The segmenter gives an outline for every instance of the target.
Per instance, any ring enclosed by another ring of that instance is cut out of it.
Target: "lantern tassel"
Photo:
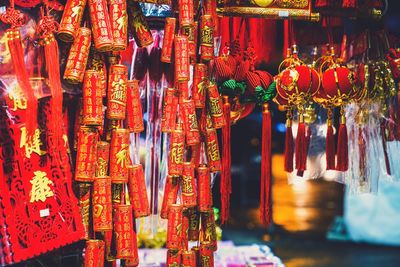
[[[230,138],[231,134],[230,123],[230,105],[228,96],[224,96],[224,100],[223,111],[225,119],[225,125],[222,129],[222,144],[223,148],[222,155],[222,167],[220,188],[221,198],[221,220],[222,224],[228,220],[229,216],[230,205],[231,183],[231,157]]]
[[[327,127],[326,144],[326,170],[334,170],[335,168],[335,142],[333,128],[332,123],[332,111],[330,108],[328,111]]]
[[[326,165],[327,165],[326,169],[329,170],[334,170],[335,168],[335,142],[334,138],[333,129],[332,125],[328,122],[328,126],[326,140]]]
[[[62,111],[63,93],[61,85],[60,71],[59,66],[60,66],[59,59],[59,53],[57,41],[54,38],[54,34],[49,34],[45,39],[45,43],[44,50],[45,54],[46,68],[48,75],[50,86],[52,98],[51,99],[51,106],[53,123],[50,124],[54,134],[57,138],[61,138],[62,120]]]
[[[262,122],[262,148],[261,155],[262,159],[261,164],[261,179],[260,202],[260,216],[261,220],[264,225],[269,225],[272,220],[272,196],[271,192],[272,188],[271,171],[271,116],[268,103],[263,105]]]
[[[291,125],[292,123],[290,118],[288,118],[286,122],[285,144],[284,151],[284,155],[285,165],[284,163],[285,171],[288,172],[292,172],[293,170],[293,158],[294,154],[293,139],[292,127]]]
[[[296,139],[295,150],[295,160],[296,168],[298,171],[302,171],[306,170],[306,159],[307,155],[305,150],[306,134],[306,129],[304,121],[303,114],[299,114],[299,122]]]
[[[19,85],[26,99],[26,104],[27,108],[26,117],[27,115],[26,125],[27,131],[29,135],[33,135],[35,130],[37,127],[37,100],[34,94],[33,89],[29,81],[29,78],[26,67],[25,68],[24,56],[19,29],[11,29],[7,31],[8,35],[8,45],[16,77]]]
[[[347,171],[348,169],[348,137],[346,124],[344,115],[341,115],[341,121],[339,127],[338,138],[337,159],[337,163],[336,170],[341,171]]]
[[[307,133],[306,135],[305,142],[304,146],[305,144],[304,152],[305,150],[306,155],[308,155],[310,140],[311,142],[311,129],[308,125],[306,128],[306,133]],[[304,173],[304,171],[298,171],[296,176],[303,177]],[[308,157],[304,157],[305,161],[307,158]],[[305,162],[304,164],[306,164]]]

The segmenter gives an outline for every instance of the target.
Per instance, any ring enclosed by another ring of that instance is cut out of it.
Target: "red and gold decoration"
[[[144,131],[144,126],[143,117],[142,106],[140,98],[140,90],[139,85],[137,80],[128,80],[127,85],[126,102],[127,100],[126,109],[126,119],[127,127],[131,132],[138,133]]]
[[[144,217],[150,215],[150,209],[147,195],[147,191],[145,183],[145,179],[143,171],[143,168],[141,164],[135,164],[129,167],[129,182],[128,184],[130,200],[133,209],[133,213],[135,218]]]
[[[161,123],[161,131],[164,132],[171,132],[175,130],[177,118],[178,107],[178,103],[179,99],[177,96],[177,91],[173,88],[168,88],[165,92],[163,109],[163,113]]]
[[[95,178],[96,151],[96,143],[98,136],[97,129],[84,126],[81,126],[79,131],[78,140],[78,144],[76,164],[75,173],[75,180],[81,182],[92,182]]]
[[[87,0],[73,0],[71,1],[67,1],[66,5],[65,5],[63,14],[58,32],[58,36],[62,41],[67,42],[73,42],[76,37],[74,36],[80,27],[83,15]]]
[[[128,16],[127,11],[127,5],[126,0],[108,0],[109,7],[109,11],[111,24],[111,29],[113,37],[113,41],[112,48],[113,51],[121,51],[126,49],[128,40],[127,29]]]
[[[121,129],[116,129],[112,131],[112,135],[110,149],[110,175],[112,183],[127,183],[129,175],[129,170],[128,166],[130,165],[129,150],[129,143],[130,145],[129,136],[129,130],[119,128]]]
[[[170,63],[171,61],[175,31],[176,23],[176,19],[171,17],[166,18],[166,19],[164,31],[164,36],[162,49],[161,56],[161,61],[166,63]]]
[[[134,1],[128,1],[127,5],[128,9],[127,8],[129,22],[128,23],[129,27],[128,28],[133,35],[136,43],[139,47],[144,47],[148,46],[153,43],[153,37],[151,33],[150,28],[142,11],[138,2]]]
[[[100,267],[104,266],[104,250],[105,246],[104,242],[105,241],[92,239],[87,241],[86,244],[85,252],[84,267]]]
[[[85,73],[82,91],[83,91],[83,106],[82,123],[87,126],[101,126],[104,120],[103,113],[102,94],[101,77],[99,72],[95,70],[87,70]]]
[[[217,221],[228,222],[232,192],[231,126],[254,110],[257,105],[262,117],[260,189],[260,222],[268,226],[272,220],[272,151],[274,100],[286,111],[285,170],[299,176],[307,176],[307,163],[312,133],[310,125],[316,117],[314,105],[319,104],[328,111],[326,145],[327,169],[341,171],[345,176],[354,171],[348,148],[357,143],[360,166],[367,161],[367,140],[360,129],[366,125],[365,107],[377,102],[379,129],[387,173],[391,175],[390,142],[400,141],[399,112],[396,84],[400,79],[400,51],[379,44],[379,61],[369,59],[370,46],[364,54],[357,52],[364,47],[354,44],[351,52],[344,41],[340,59],[332,48],[320,58],[306,64],[307,57],[299,54],[293,35],[304,31],[294,31],[293,19],[318,20],[320,16],[315,11],[335,17],[332,1],[255,0],[244,2],[208,0],[203,2],[187,0],[172,1],[168,0],[84,0],[52,1],[18,1],[18,5],[28,16],[15,9],[14,0],[0,18],[4,25],[7,48],[0,72],[5,87],[0,114],[6,114],[0,124],[0,165],[7,183],[0,183],[0,264],[13,264],[82,239],[86,239],[84,266],[116,265],[139,266],[138,242],[149,233],[166,236],[167,266],[214,266],[214,253],[217,249]],[[275,77],[257,68],[261,62],[268,63],[276,43],[272,35],[258,36],[260,30],[275,33],[277,26],[245,18],[264,17],[284,20],[284,50],[291,46]],[[166,4],[171,6],[171,13],[165,20],[164,33],[159,29],[165,17],[149,18],[151,11],[163,12],[164,7],[147,10],[142,3]],[[221,218],[215,215],[211,190],[216,178],[220,180]],[[352,104],[362,107],[352,131],[347,132],[351,124],[346,115]],[[336,7],[358,14],[359,1],[343,0]],[[295,142],[292,130],[294,119],[298,121]],[[216,14],[245,17],[240,19],[218,17]],[[355,142],[348,142],[355,130],[359,130]],[[323,25],[331,28],[330,19],[323,19]],[[346,65],[346,57],[355,62],[356,66]],[[189,241],[197,241],[196,247],[190,248]],[[335,120],[334,113],[340,113],[340,120]],[[332,36],[328,36],[328,42],[333,46]],[[368,63],[358,63],[359,58]]]
[[[80,27],[75,34],[75,38],[70,50],[63,78],[70,83],[74,84],[79,83],[83,81],[85,71],[88,59],[91,40],[91,33],[90,29],[85,27]]]
[[[214,58],[214,23],[213,19],[211,15],[204,15],[201,17],[200,30],[200,39],[201,59],[204,61],[208,61]]]
[[[103,52],[112,51],[113,47],[113,42],[114,42],[110,19],[109,14],[110,14],[108,8],[106,0],[88,0],[89,11],[93,37],[95,48],[99,51]]]
[[[107,231],[111,231],[113,228],[112,211],[112,207],[111,178],[108,176],[104,177],[96,177],[93,183],[92,207],[93,221],[93,228],[95,232]]]
[[[189,67],[190,63],[189,58],[189,48],[188,37],[183,35],[175,35],[174,41],[175,55],[175,80],[178,82],[188,81],[190,76]]]
[[[197,204],[196,179],[195,181],[194,170],[194,165],[190,162],[184,162],[183,165],[183,169],[181,182],[182,198],[182,204],[184,208],[188,208],[195,207]]]
[[[168,219],[167,241],[166,246],[169,250],[175,251],[179,251],[181,248],[181,237],[183,218],[183,209],[182,205],[177,204],[173,204],[169,206]]]
[[[125,119],[127,100],[127,86],[128,80],[127,67],[123,65],[117,64],[110,67],[108,83],[107,106],[107,118],[114,120],[121,120]]]
[[[169,206],[176,203],[178,195],[180,181],[180,177],[178,176],[167,176],[166,180],[163,199],[160,217],[167,220],[168,216]]]

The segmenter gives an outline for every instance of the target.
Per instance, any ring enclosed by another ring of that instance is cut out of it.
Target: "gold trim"
[[[217,14],[223,16],[228,16],[251,17],[258,17],[276,19],[287,19],[306,20],[315,21],[319,20],[319,14],[311,12],[309,9],[294,9],[272,8],[250,7],[241,7],[233,6],[231,7],[217,8]],[[287,16],[281,16],[279,15],[285,12]]]

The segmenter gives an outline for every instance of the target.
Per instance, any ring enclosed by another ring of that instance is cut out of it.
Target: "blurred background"
[[[369,220],[361,216],[351,227],[365,229],[370,228],[374,236],[370,241],[367,237],[357,236],[358,242],[354,241],[355,237],[350,236],[343,217],[346,207],[350,212],[357,211],[357,207],[351,206],[361,202],[367,205],[374,205],[375,209],[380,210],[379,203],[383,201],[370,197],[357,199],[353,195],[346,200],[345,193],[346,189],[343,184],[318,177],[314,179],[289,179],[283,168],[283,154],[285,127],[285,114],[277,110],[276,105],[272,110],[273,126],[273,156],[272,160],[273,180],[273,224],[268,227],[262,226],[259,217],[259,202],[260,184],[259,173],[261,157],[260,153],[261,137],[261,112],[256,111],[232,127],[232,181],[233,191],[231,197],[231,217],[229,221],[223,228],[223,239],[232,240],[237,244],[265,243],[270,246],[276,255],[281,258],[287,267],[300,267],[317,266],[321,267],[352,266],[370,267],[375,266],[400,266],[400,229],[385,228],[385,222],[400,224],[400,217],[392,214],[400,214],[400,207],[391,199],[387,201],[392,206],[388,216],[384,212],[368,211]],[[389,4],[389,8],[382,23],[386,30],[398,38],[400,34],[400,1],[391,0]],[[264,68],[275,75],[281,57],[278,53]],[[353,31],[365,26],[368,22],[359,22],[349,21],[346,25],[346,30]],[[214,197],[218,208],[219,192],[219,179],[214,184]],[[324,159],[320,160],[308,165],[312,168],[318,168],[318,164],[324,164]],[[396,194],[400,196],[400,191],[394,185],[391,194]],[[317,146],[326,140],[320,140],[312,141]],[[282,24],[278,24],[277,32],[281,32]]]

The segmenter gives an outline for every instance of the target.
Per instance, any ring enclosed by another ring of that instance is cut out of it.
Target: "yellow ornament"
[[[267,7],[271,5],[274,1],[275,0],[251,0],[251,3],[256,5],[260,7]]]

